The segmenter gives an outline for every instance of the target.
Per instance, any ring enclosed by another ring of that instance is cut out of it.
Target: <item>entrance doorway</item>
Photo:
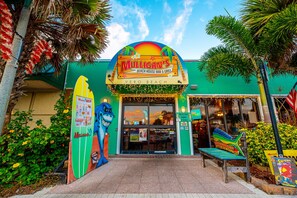
[[[176,141],[175,102],[174,98],[169,97],[167,98],[156,97],[150,98],[135,98],[125,97],[123,100],[121,136],[121,153],[126,154],[172,154],[176,153]]]

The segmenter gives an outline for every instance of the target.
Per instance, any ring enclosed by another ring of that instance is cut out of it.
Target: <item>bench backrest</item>
[[[224,131],[216,127],[213,133],[213,138],[216,149],[217,148],[228,151],[229,152],[238,155],[246,156],[247,147],[245,139],[245,133],[240,133],[238,136],[234,138]]]

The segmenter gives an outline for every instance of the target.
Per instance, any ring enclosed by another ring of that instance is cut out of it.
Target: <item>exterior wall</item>
[[[243,78],[239,77],[230,77],[220,76],[212,82],[208,80],[206,75],[204,72],[200,72],[198,68],[200,62],[196,61],[190,61],[192,62],[187,61],[186,64],[188,70],[189,80],[189,85],[186,89],[185,94],[190,95],[192,94],[197,95],[208,95],[212,96],[221,95],[250,95],[259,94],[259,90],[256,78],[252,78],[250,83],[246,83]],[[297,77],[290,75],[280,75],[273,77],[271,75],[268,84],[271,95],[276,95],[283,94],[287,95],[293,86],[297,79]],[[198,86],[196,90],[191,90],[190,86],[194,84]]]
[[[60,96],[61,91],[57,91],[55,92],[36,92],[26,93],[26,96],[21,97],[19,101],[15,107],[13,111],[13,113],[16,111],[27,111],[32,110],[33,121],[29,123],[29,127],[34,127],[37,120],[40,119],[42,120],[44,125],[49,126],[50,124],[50,117],[56,113],[54,109],[54,105],[55,105]]]
[[[179,130],[180,136],[181,154],[184,155],[190,155],[192,154],[191,143],[192,145],[191,136],[191,131],[189,127],[189,130]],[[182,112],[182,108],[185,108],[186,112],[190,112],[188,110],[188,105],[189,105],[185,94],[183,94],[178,97],[178,106],[177,108],[179,112]],[[188,126],[191,126],[190,122],[189,121]]]
[[[83,75],[88,78],[89,87],[93,91],[95,99],[95,106],[99,105],[105,97],[108,101],[112,106],[115,117],[112,123],[109,127],[109,154],[118,154],[120,150],[121,116],[121,107],[120,96],[112,95],[106,84],[106,72],[108,67],[109,61],[101,61],[84,65],[74,62],[69,64],[66,80],[66,89],[73,89],[78,76]],[[206,74],[198,70],[199,62],[197,61],[185,61],[188,70],[189,80],[189,85],[183,93],[183,94],[177,96],[176,107],[177,112],[180,112],[183,106],[189,113],[189,105],[188,96],[195,96],[200,97],[202,96],[215,97],[219,95],[230,96],[239,96],[248,95],[259,96],[259,91],[256,79],[252,78],[250,83],[246,83],[241,77],[231,77],[219,76],[214,82],[208,81]],[[280,75],[282,76],[271,77],[268,83],[271,95],[287,95],[297,79],[293,76],[289,75]],[[177,126],[178,144],[179,146],[177,152],[182,155],[189,155],[193,154],[192,141],[191,125],[189,122],[189,131],[185,132],[178,131],[180,126]],[[191,85],[196,85],[198,86],[196,90],[189,89]]]

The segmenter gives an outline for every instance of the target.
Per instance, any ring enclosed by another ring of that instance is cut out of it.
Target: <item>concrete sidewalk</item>
[[[32,195],[20,196],[13,197],[86,197],[90,198],[99,197],[163,197],[201,197],[205,198],[224,197],[256,197],[295,197],[293,196],[272,196],[267,194],[233,174],[229,173],[229,183],[224,183],[223,181],[221,168],[217,167],[216,164],[208,160],[206,168],[201,167],[201,157],[182,158],[184,157],[168,158],[119,158],[115,157],[110,159],[109,163],[91,172],[80,179],[68,185],[58,185],[54,187],[45,189]]]

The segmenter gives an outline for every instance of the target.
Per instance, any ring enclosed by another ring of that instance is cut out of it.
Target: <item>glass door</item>
[[[176,140],[175,117],[174,104],[158,104],[151,102],[146,103],[131,104],[123,104],[123,112],[121,140],[121,153],[130,153],[134,154],[149,153],[176,153]]]
[[[122,139],[122,151],[130,153],[147,153],[148,147],[148,108],[147,103],[143,105],[124,106],[123,122]]]
[[[174,112],[174,108],[173,104],[152,104],[149,108],[149,118],[150,122],[149,137],[149,153],[175,153],[176,147],[175,142],[176,142],[175,119]]]

